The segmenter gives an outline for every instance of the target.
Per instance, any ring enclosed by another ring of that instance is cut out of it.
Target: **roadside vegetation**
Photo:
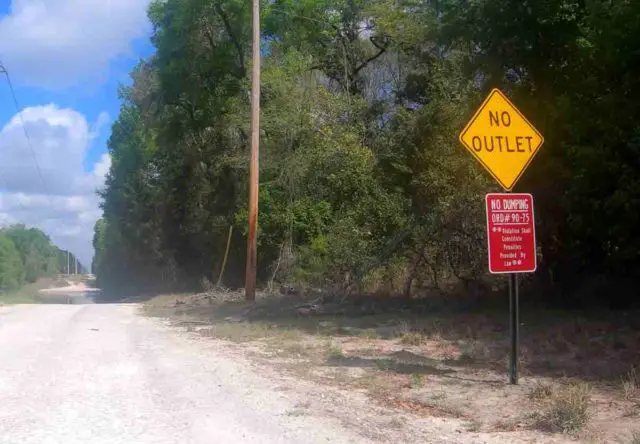
[[[0,302],[15,301],[34,301],[38,289],[44,288],[53,283],[54,279],[58,274],[66,272],[67,264],[67,252],[60,249],[54,245],[46,234],[35,228],[28,228],[23,225],[14,225],[0,229]],[[69,263],[73,264],[76,257],[69,253]]]
[[[36,282],[26,284],[19,288],[0,293],[0,305],[5,304],[9,305],[14,304],[34,304],[41,303],[46,301],[39,292],[41,290],[56,287],[61,287],[66,285],[66,281],[57,279],[57,278],[46,277],[44,278],[39,278]]]
[[[499,296],[505,280],[487,276],[483,193],[498,190],[494,182],[456,138],[490,88],[500,87],[545,137],[545,143],[514,191],[531,192],[535,198],[539,271],[523,279],[523,296],[542,304],[566,307],[623,307],[638,301],[640,237],[638,233],[640,159],[640,76],[637,71],[640,2],[554,0],[545,2],[520,0],[395,2],[384,0],[277,0],[263,5],[263,37],[259,239],[259,276],[263,287],[277,288],[281,285],[317,287],[346,294],[375,293],[417,298],[454,290],[466,301]],[[203,289],[205,281],[241,288],[244,280],[250,135],[250,6],[245,0],[157,0],[149,6],[154,52],[131,72],[131,84],[121,89],[123,104],[108,144],[112,162],[103,196],[104,217],[96,223],[94,270],[103,289],[132,294]],[[231,240],[226,270],[222,266],[229,236]]]

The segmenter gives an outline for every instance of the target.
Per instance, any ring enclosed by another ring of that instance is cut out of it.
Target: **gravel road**
[[[356,443],[371,442],[342,427],[330,418],[292,415],[298,400],[291,394],[277,391],[273,384],[243,364],[235,362],[203,343],[171,330],[160,322],[137,315],[136,304],[97,304],[93,305],[45,305],[0,307],[0,444],[67,444],[262,443]]]

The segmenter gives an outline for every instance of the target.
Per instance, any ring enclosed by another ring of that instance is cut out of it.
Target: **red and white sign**
[[[537,266],[535,236],[533,198],[531,194],[500,193],[491,193],[486,195],[487,226],[488,244],[489,271],[494,274],[503,273],[519,273],[534,272]]]

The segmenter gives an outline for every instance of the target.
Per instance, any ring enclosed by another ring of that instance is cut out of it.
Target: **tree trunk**
[[[403,297],[406,299],[411,299],[412,295],[412,286],[420,264],[421,263],[422,255],[418,254],[414,260],[412,265],[405,279],[403,291]]]

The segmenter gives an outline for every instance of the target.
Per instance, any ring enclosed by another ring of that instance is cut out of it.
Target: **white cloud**
[[[131,55],[131,42],[148,34],[150,26],[145,13],[150,0],[12,0],[9,14],[0,19],[0,52],[2,60],[18,83],[49,88],[63,88],[80,83],[106,79],[108,75],[109,63],[118,56]]]
[[[99,115],[96,121],[93,129],[91,133],[93,137],[98,134],[99,134],[103,127],[104,127],[109,124],[110,120],[110,116],[107,112],[103,111]]]
[[[102,187],[110,165],[109,154],[103,154],[90,171],[85,172],[83,165],[90,143],[97,134],[89,131],[90,126],[83,115],[71,109],[63,109],[52,104],[24,109],[22,119],[16,114],[0,132],[0,224],[22,223],[40,228],[49,235],[56,244],[77,254],[83,264],[89,266],[93,255],[92,242],[94,224],[101,214],[96,191]],[[40,176],[25,136],[22,122],[23,120],[43,176]],[[93,128],[98,129],[101,121],[108,121],[108,115],[101,114]]]

